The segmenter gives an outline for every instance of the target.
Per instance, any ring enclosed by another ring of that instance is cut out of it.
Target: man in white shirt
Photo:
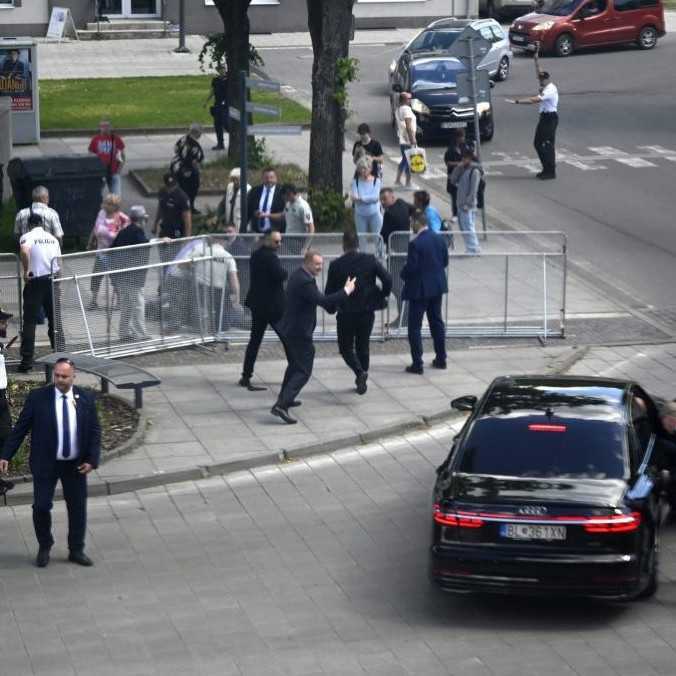
[[[60,221],[58,213],[53,209],[48,206],[49,202],[49,192],[47,188],[43,186],[36,186],[32,192],[32,206],[19,211],[16,216],[15,220],[14,235],[18,239],[30,230],[28,222],[31,213],[37,213],[42,217],[43,223],[43,229],[55,237],[62,243],[64,233]]]
[[[31,371],[34,354],[35,330],[40,310],[44,310],[48,323],[48,334],[52,350],[55,346],[55,326],[51,275],[59,270],[57,259],[62,255],[58,239],[44,229],[41,215],[35,212],[29,216],[29,231],[20,238],[20,254],[25,284],[23,292],[23,325],[21,347],[22,360],[17,370],[24,373]]]
[[[285,234],[292,236],[285,238],[285,254],[301,256],[308,238],[300,235],[312,235],[315,231],[315,227],[311,208],[307,201],[302,197],[295,185],[290,184],[285,186],[286,204],[284,215],[286,227]],[[293,268],[297,267],[296,261]]]
[[[401,185],[401,178],[402,174],[406,174],[406,186],[410,188],[411,180],[411,172],[405,152],[409,149],[417,145],[416,137],[417,129],[417,119],[410,105],[412,97],[410,93],[406,92],[401,92],[399,96],[399,105],[395,113],[395,119],[402,158],[398,167],[395,182],[396,185]]]
[[[540,94],[531,97],[512,100],[516,104],[538,104],[540,115],[534,138],[534,146],[544,169],[536,175],[539,180],[550,180],[556,178],[555,144],[555,137],[558,124],[558,102],[559,98],[557,86],[551,81],[549,73],[541,70],[538,75],[540,84]]]

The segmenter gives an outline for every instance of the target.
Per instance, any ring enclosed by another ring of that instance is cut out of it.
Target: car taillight
[[[641,514],[637,511],[630,514],[613,515],[607,516],[589,517],[584,524],[585,530],[589,533],[625,533],[635,531],[640,527],[641,521]]]
[[[470,513],[453,511],[454,512],[444,512],[438,503],[433,504],[433,517],[436,524],[447,526],[452,526],[464,528],[481,528],[484,524],[484,520]]]

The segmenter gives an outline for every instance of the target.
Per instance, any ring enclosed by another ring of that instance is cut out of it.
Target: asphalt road
[[[560,161],[557,181],[542,183],[533,178],[539,166],[531,142],[538,115],[535,107],[513,106],[504,99],[534,93],[536,85],[531,57],[516,55],[510,79],[493,89],[496,128],[495,139],[484,146],[482,158],[489,173],[489,204],[502,215],[531,229],[560,229],[569,235],[571,260],[587,271],[590,278],[610,287],[611,293],[631,307],[662,310],[674,308],[676,237],[673,213],[673,188],[676,175],[676,144],[675,91],[676,35],[670,34],[648,53],[629,47],[576,54],[568,59],[542,58],[542,66],[550,71],[561,92],[558,150],[565,161]],[[392,157],[398,154],[389,122],[387,66],[399,48],[391,44],[353,48],[352,54],[361,60],[361,79],[351,86],[352,122],[367,121]],[[264,50],[267,72],[309,96],[312,54],[310,49]],[[429,150],[437,177],[427,183],[443,193],[445,184],[441,159],[445,147],[441,142]],[[394,177],[393,163],[385,176]]]

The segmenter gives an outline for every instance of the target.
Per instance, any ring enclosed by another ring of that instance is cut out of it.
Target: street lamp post
[[[178,47],[174,51],[177,53],[190,53],[189,49],[186,45],[185,40],[186,36],[185,31],[185,22],[186,18],[185,11],[185,0],[180,0],[179,5],[179,43]]]

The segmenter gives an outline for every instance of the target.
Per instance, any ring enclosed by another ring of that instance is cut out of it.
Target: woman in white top
[[[416,139],[417,123],[415,114],[410,106],[411,94],[407,92],[401,92],[399,96],[399,106],[395,113],[395,118],[402,159],[398,167],[395,183],[401,186],[401,177],[403,172],[406,176],[406,186],[410,188],[411,180],[411,174],[409,164],[405,154],[408,149],[417,145]]]
[[[373,175],[371,162],[362,156],[357,163],[357,174],[351,184],[351,197],[354,207],[355,226],[358,233],[370,233],[379,234],[382,227],[382,215],[380,209],[379,195],[382,184],[380,179]]]

